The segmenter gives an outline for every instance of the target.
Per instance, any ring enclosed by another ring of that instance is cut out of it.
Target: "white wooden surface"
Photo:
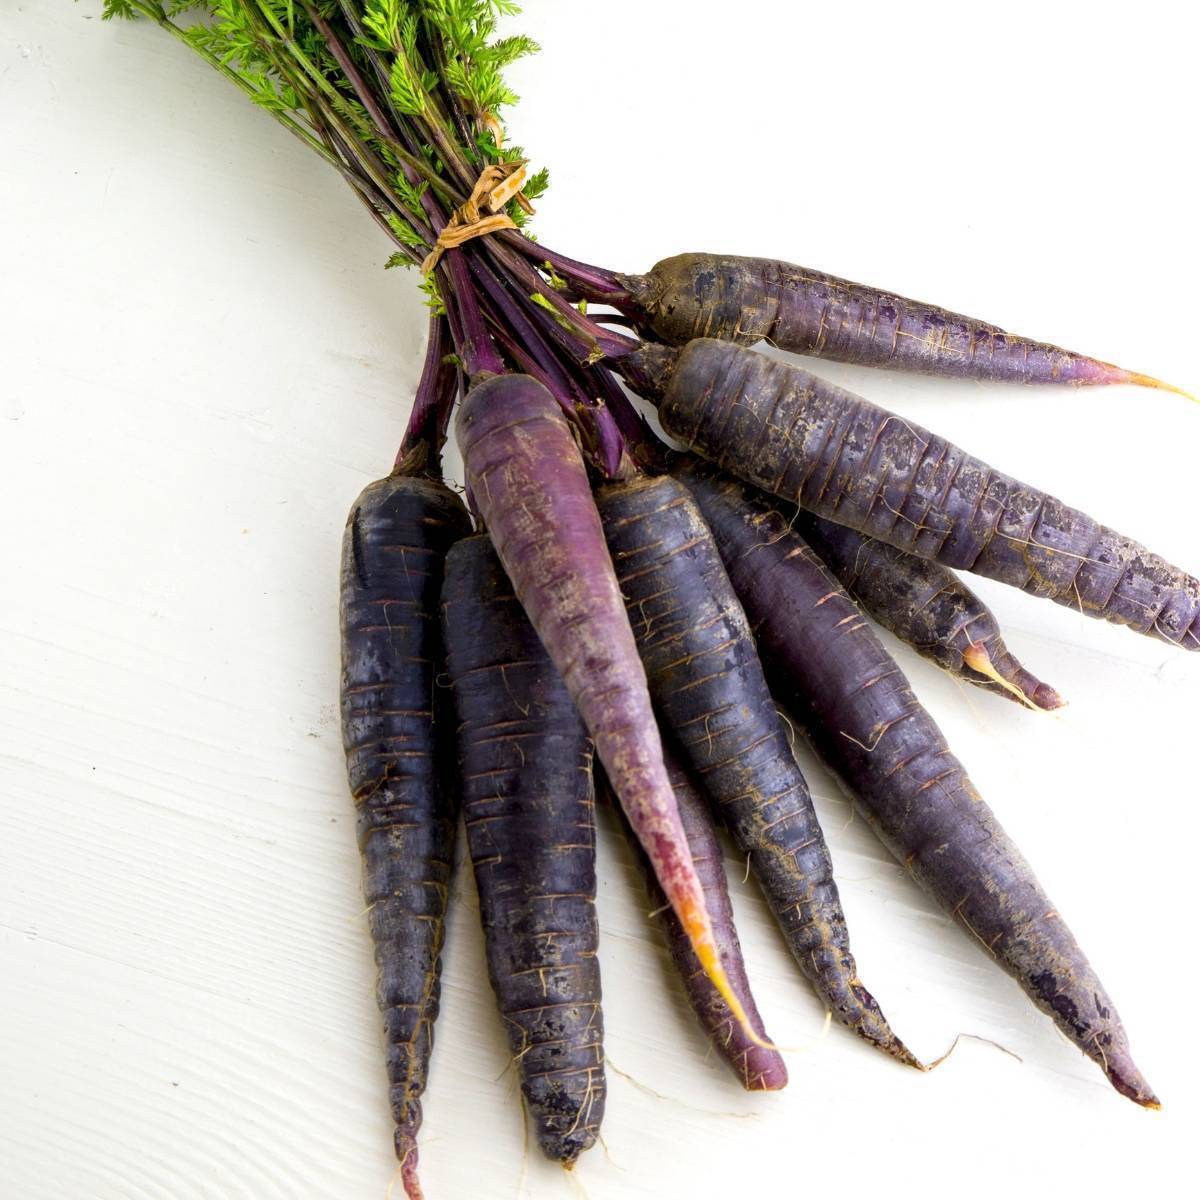
[[[372,978],[336,721],[336,559],[344,512],[361,485],[388,467],[419,367],[424,321],[412,276],[379,270],[387,249],[344,186],[228,86],[151,27],[99,23],[99,1],[6,0],[0,11],[0,723],[0,1196],[5,1200],[308,1200],[383,1196],[393,1175]],[[422,1154],[431,1199],[764,1195],[852,1195],[1179,1194],[1199,1118],[1194,901],[1200,660],[983,582],[1019,654],[1073,701],[1061,719],[1039,717],[954,683],[905,651],[901,660],[1107,980],[1166,1111],[1151,1115],[1131,1107],[906,879],[807,758],[865,976],[909,1045],[932,1059],[961,1031],[997,1040],[1023,1061],[973,1041],[927,1078],[893,1067],[837,1029],[821,1039],[822,1015],[735,863],[730,867],[746,952],[772,1035],[795,1053],[787,1093],[753,1099],[737,1092],[692,1028],[612,823],[603,830],[601,908],[610,1089],[605,1140],[570,1179],[524,1150],[515,1085],[485,979],[470,877],[458,876]],[[684,248],[770,253],[928,297],[1200,389],[1195,337],[1194,30],[1178,4],[855,5],[529,2],[522,22],[546,53],[517,70],[516,134],[554,176],[537,228],[546,242],[581,257],[635,270]],[[1200,410],[1163,393],[1031,391],[907,379],[830,366],[826,371],[1198,568],[1195,506]]]

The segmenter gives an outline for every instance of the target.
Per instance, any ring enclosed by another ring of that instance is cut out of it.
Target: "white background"
[[[336,573],[341,524],[358,489],[389,466],[419,369],[424,321],[413,276],[379,270],[388,248],[343,184],[214,74],[150,25],[100,24],[98,0],[3,0],[0,15],[0,1170],[1,1200],[382,1200],[393,1173],[373,981],[337,726]],[[604,1140],[569,1178],[524,1148],[516,1085],[486,982],[470,872],[458,876],[421,1156],[429,1198],[799,1195],[1183,1195],[1200,1111],[1195,920],[1198,658],[983,582],[1018,654],[1073,702],[1061,718],[1039,716],[955,683],[904,649],[901,662],[1087,949],[1122,1011],[1140,1063],[1167,1106],[1156,1115],[1127,1104],[886,856],[807,757],[865,977],[908,1045],[932,1059],[961,1031],[997,1040],[1023,1061],[973,1041],[925,1078],[890,1064],[839,1029],[830,1030],[737,864],[729,864],[746,954],[771,1034],[794,1053],[787,1093],[751,1098],[738,1091],[691,1024],[612,820],[602,829],[600,905],[610,1090]],[[684,248],[771,254],[925,297],[1197,389],[1194,30],[1177,4],[805,4],[531,0],[520,23],[546,51],[515,70],[514,135],[554,177],[536,226],[546,244],[617,268],[640,269]],[[1163,392],[1030,390],[899,378],[829,365],[825,371],[1198,569],[1195,505],[1200,410]]]

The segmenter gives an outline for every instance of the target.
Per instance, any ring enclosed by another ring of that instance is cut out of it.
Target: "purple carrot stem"
[[[497,331],[495,335],[505,354],[509,356],[522,372],[534,378],[546,388],[568,415],[574,417],[574,407],[569,398],[559,390],[540,365],[522,346],[513,339]]]
[[[522,372],[534,378],[549,391],[569,419],[575,419],[577,406],[566,391],[560,389],[553,379],[548,375],[539,361],[531,355],[527,348],[518,341],[507,331],[496,328],[492,336],[502,350]]]
[[[451,341],[456,351],[458,347],[462,345],[464,334],[458,312],[453,304],[446,304],[444,313],[451,335]]]
[[[456,359],[447,365],[451,368],[451,375],[447,387],[445,402],[439,405],[438,416],[438,429],[439,445],[444,445],[447,438],[449,421],[455,401],[465,394],[467,384],[466,377],[460,362]]]
[[[443,315],[442,352],[440,358],[440,368],[436,385],[437,395],[432,416],[432,434],[439,458],[446,441],[449,420],[454,403],[463,390],[464,377],[458,357],[451,353],[452,343],[449,337],[448,325]]]
[[[398,117],[395,127],[379,106],[374,94],[337,35],[309,1],[305,0],[305,9],[318,30],[326,40],[336,60],[345,73],[361,103],[378,126],[385,139],[413,154],[419,154],[421,148],[397,132],[397,127],[404,129],[406,123],[400,120],[389,100],[393,115]],[[421,203],[432,231],[429,241],[446,225],[446,217],[430,188],[421,188]],[[390,98],[390,80],[386,69],[375,50],[366,45],[366,54],[383,86],[382,93]],[[338,5],[358,40],[365,41],[364,28],[350,5],[340,0]],[[420,188],[421,179],[409,164],[401,162],[399,168],[408,183],[415,188]],[[428,231],[417,229],[424,235]]]
[[[415,396],[408,426],[395,461],[395,467],[399,470],[420,446],[430,447],[436,457],[440,448],[437,435],[439,403],[444,399],[446,366],[442,361],[444,356],[445,322],[442,317],[431,313],[426,352],[422,373]]]
[[[626,439],[608,407],[580,389],[579,384],[568,375],[560,383],[561,368],[551,348],[544,343],[536,329],[532,329],[533,344],[542,350],[535,355],[528,343],[519,340],[493,318],[493,337],[504,353],[523,371],[539,381],[549,391],[571,422],[580,432],[584,450],[609,478],[616,478],[620,472],[627,447]],[[559,376],[552,377],[547,368],[547,359],[560,372]]]
[[[315,9],[310,0],[302,0],[307,14],[328,44],[339,65],[345,72],[358,97],[387,140],[411,153],[418,152],[402,141],[373,97],[367,84],[335,32]],[[462,161],[452,144],[447,143],[445,133],[437,119],[426,120],[425,127],[448,169],[459,176],[459,182],[469,187],[469,181],[463,177]],[[357,38],[362,39],[362,24],[350,17],[351,24]],[[385,95],[390,95],[390,79],[383,89]],[[338,5],[349,18],[345,3]],[[402,128],[405,122],[398,122]]]
[[[612,411],[606,404],[597,405],[593,404],[587,407],[588,416],[595,432],[597,444],[597,455],[606,475],[611,479],[617,478],[622,472],[622,461],[626,448],[626,441],[614,418]]]
[[[518,347],[515,340],[502,338],[500,332],[505,322],[496,322],[496,333],[507,352],[519,362],[523,368],[545,385],[573,421],[582,422],[584,411],[592,428],[586,431],[594,442],[593,455],[610,478],[619,471],[626,444],[622,429],[607,404],[597,403],[598,397],[580,387],[576,374],[561,362],[544,335],[559,327],[550,315],[510,289],[492,270],[480,254],[468,250],[466,255],[472,272],[483,288],[491,304],[515,332],[523,347]]]
[[[656,439],[656,435],[640,413],[634,407],[614,375],[608,370],[600,366],[589,367],[589,378],[594,381],[600,396],[612,412],[618,426],[627,439],[634,441],[650,441]]]
[[[303,0],[303,6],[308,17],[325,41],[339,66],[345,73],[357,97],[386,140],[403,145],[387,116],[377,102],[371,89],[362,76],[357,66],[343,45],[339,37],[310,0]]]
[[[451,285],[451,301],[458,310],[462,336],[457,346],[465,370],[473,385],[481,376],[505,374],[506,367],[491,338],[471,284],[469,267],[460,249],[451,249],[442,257]]]
[[[322,117],[321,113],[314,113],[313,118],[314,127],[320,131],[337,158],[337,169],[372,213],[376,222],[394,242],[395,237],[381,214],[386,211],[395,211],[396,207],[394,200],[386,195],[369,176],[363,175],[349,165],[353,160],[353,155],[341,134]]]
[[[494,273],[480,254],[467,249],[466,256],[472,273],[479,281],[487,295],[491,305],[503,319],[497,325],[509,324],[516,335],[524,344],[527,355],[540,365],[543,381],[553,380],[550,390],[557,396],[577,393],[577,387],[546,344],[541,334],[522,308],[519,300]]]
[[[583,296],[590,301],[609,304],[623,310],[631,303],[630,293],[620,284],[615,273],[573,259],[522,236],[508,240],[525,258],[537,264],[548,263],[551,268],[570,283]]]
[[[556,323],[554,333],[555,340],[583,359],[596,350],[608,357],[617,357],[637,349],[641,342],[603,328],[590,320],[549,286],[533,267],[519,255],[509,251],[496,239],[490,239],[490,251],[498,263],[509,272],[517,283],[531,293],[540,294],[557,312],[571,328],[571,333]]]

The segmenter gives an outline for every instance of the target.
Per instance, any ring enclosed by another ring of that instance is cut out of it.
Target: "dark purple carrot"
[[[742,479],[831,520],[947,567],[975,572],[1086,613],[1191,649],[1200,649],[1200,582],[1146,549],[1051,496],[1003,474],[925,429],[793,366],[729,343],[705,339],[691,342],[680,353],[649,345],[633,356],[625,371],[645,389],[657,389],[660,421],[672,436]]]
[[[517,595],[577,705],[624,810],[703,967],[749,1037],[757,1038],[721,964],[711,925],[662,758],[662,750],[642,667],[605,542],[583,460],[566,419],[550,391],[527,375],[495,375],[471,389],[460,409],[456,425],[468,488]]]
[[[694,338],[711,337],[747,345],[763,339],[786,351],[844,362],[948,376],[1039,384],[1107,385],[1130,384],[1189,394],[1151,377],[1050,345],[1013,335],[993,325],[928,304],[780,261],[690,252],[660,261],[646,276],[620,276],[648,329],[670,344],[681,345]]]
[[[458,718],[459,780],[469,850],[475,872],[489,973],[541,1148],[548,1158],[570,1167],[597,1139],[604,1108],[603,1029],[596,912],[595,837],[591,741],[562,679],[542,647],[486,535],[459,541],[447,558],[442,607],[448,667]]]
[[[1058,710],[1066,703],[1055,689],[1030,674],[1007,648],[994,614],[951,570],[809,513],[793,509],[785,514],[863,610],[900,639],[955,676],[994,693],[1044,711]]]
[[[653,911],[657,914],[668,948],[694,1013],[716,1052],[721,1056],[747,1091],[781,1090],[788,1082],[786,1066],[779,1052],[746,1039],[723,1000],[709,981],[691,949],[684,930],[666,901],[643,852],[638,851]],[[768,1038],[749,984],[728,892],[723,853],[706,803],[681,765],[667,752],[666,763],[696,870],[701,881],[723,964],[761,1040]]]
[[[919,1065],[891,1030],[878,1006],[858,976],[829,854],[806,784],[794,759],[782,719],[774,707],[743,609],[737,600],[709,530],[684,487],[666,476],[605,485],[597,494],[597,504],[656,708],[682,756],[752,867],[796,961],[834,1017],[872,1045],[911,1065]]]
[[[341,569],[341,716],[349,782],[357,812],[357,835],[364,865],[364,888],[378,972],[377,997],[384,1021],[395,1147],[407,1193],[418,1199],[416,1140],[439,999],[440,957],[457,819],[457,796],[445,782],[443,765],[453,755],[453,722],[436,713],[442,648],[438,609],[445,556],[454,541],[470,532],[470,519],[461,501],[441,482],[400,472],[370,484],[353,504],[343,541]]]
[[[1127,1038],[1112,1002],[1059,913],[950,750],[939,728],[913,695],[903,675],[848,596],[782,514],[738,481],[690,470],[686,480],[712,528],[734,584],[752,622],[776,694],[797,717],[818,754],[843,782],[888,848],[922,886],[1018,981],[1030,997],[1088,1057],[1098,1063],[1119,1092],[1147,1108],[1159,1103],[1130,1057]]]

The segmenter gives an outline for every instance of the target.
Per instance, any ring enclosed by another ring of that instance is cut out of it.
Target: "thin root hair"
[[[760,1114],[754,1113],[741,1113],[713,1110],[691,1104],[675,1097],[660,1092],[619,1068],[606,1052],[604,1061],[608,1068],[635,1088],[657,1100],[670,1103],[682,1108],[707,1116],[736,1119],[754,1119]]]
[[[1017,1054],[993,1039],[980,1035],[959,1032],[955,1037],[949,1048],[940,1056],[930,1062],[927,1066],[927,1071],[932,1071],[950,1058],[962,1040],[972,1040],[992,1047],[1023,1064],[1024,1060]]]

